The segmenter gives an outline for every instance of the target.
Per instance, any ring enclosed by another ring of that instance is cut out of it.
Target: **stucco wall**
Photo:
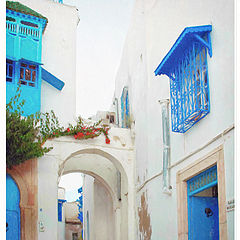
[[[129,90],[130,111],[135,122],[136,140],[135,138],[136,158],[136,213],[138,229],[137,239],[177,239],[177,209],[176,186],[176,175],[177,171],[195,161],[220,145],[224,145],[224,154],[226,185],[226,200],[234,199],[234,159],[233,155],[234,129],[233,125],[234,121],[234,60],[233,1],[206,1],[196,2],[187,0],[181,1],[172,0],[168,1],[144,0],[145,1],[136,0],[127,38],[125,44],[122,59],[116,79],[115,95],[118,99],[120,108],[120,100],[123,87],[127,85]],[[170,174],[171,196],[162,192],[162,153],[163,149],[161,109],[158,100],[169,98],[169,79],[165,76],[155,76],[154,71],[177,39],[185,27],[203,25],[211,24],[213,29],[211,35],[213,54],[212,58],[208,57],[208,63],[210,94],[210,113],[184,134],[171,132],[170,138],[171,150]],[[233,212],[227,212],[229,239],[233,239]]]
[[[110,194],[107,190],[99,181],[95,180],[94,183],[94,217],[95,235],[95,239],[98,240],[111,240],[115,238],[115,222],[114,220],[115,218],[113,206],[113,201]]]

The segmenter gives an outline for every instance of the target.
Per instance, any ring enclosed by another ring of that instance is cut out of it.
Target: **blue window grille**
[[[196,123],[210,112],[209,83],[207,59],[207,49],[211,57],[212,55],[210,33],[212,29],[211,25],[204,26],[185,28],[171,49],[155,71],[156,75],[166,74],[170,79],[171,116],[172,122],[172,131],[177,132],[184,133]]]
[[[130,127],[130,123],[129,108],[128,90],[128,87],[124,87],[122,92],[121,99],[121,110],[122,126],[124,128],[128,128]]]
[[[15,66],[13,65],[15,65],[14,61],[7,59],[6,62],[6,81],[9,82],[13,83],[14,81],[15,70]]]
[[[200,192],[217,184],[217,165],[216,165],[212,167],[203,172],[187,181],[188,189],[188,196],[192,196]]]

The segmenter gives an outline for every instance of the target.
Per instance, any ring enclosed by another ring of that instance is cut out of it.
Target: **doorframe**
[[[218,190],[218,196],[219,218],[219,236],[220,240],[228,240],[227,233],[227,228],[226,203],[225,177],[224,158],[223,145],[222,145],[212,151],[208,154],[189,165],[185,168],[177,172],[176,177],[177,199],[178,221],[178,240],[188,240],[188,205],[187,184],[187,180],[188,180],[204,171],[212,166],[217,165]]]

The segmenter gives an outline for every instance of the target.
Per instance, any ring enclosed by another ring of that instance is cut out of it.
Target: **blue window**
[[[129,108],[128,90],[128,88],[126,87],[124,87],[122,92],[121,99],[121,111],[122,123],[122,127],[124,128],[128,128],[130,127],[130,123]]]
[[[37,72],[38,66],[33,64],[24,63],[20,63],[20,81],[21,85],[29,86],[34,87],[38,86],[37,85],[37,80],[38,74]]]
[[[6,69],[6,90],[7,94],[6,99],[7,104],[16,93],[16,90],[19,82],[21,85],[21,95],[20,100],[25,100],[25,103],[23,107],[23,115],[26,116],[40,111],[41,103],[41,81],[44,80],[57,89],[61,91],[65,83],[59,79],[45,69],[41,68],[42,44],[42,35],[47,23],[47,18],[38,13],[32,9],[18,2],[12,1],[6,1],[6,55],[7,60]]]
[[[172,131],[177,132],[184,133],[196,123],[210,112],[209,83],[207,59],[207,50],[212,57],[210,34],[213,26],[207,25],[208,26],[193,27],[185,28],[171,49],[159,65],[155,72],[156,75],[166,74],[170,80],[171,115],[172,121]]]
[[[62,222],[62,213],[63,203],[67,201],[66,200],[60,199],[58,199],[58,222]]]
[[[14,61],[7,59],[6,62],[6,81],[9,82],[14,82],[14,76],[15,72],[14,74],[15,69],[14,68],[15,64]]]

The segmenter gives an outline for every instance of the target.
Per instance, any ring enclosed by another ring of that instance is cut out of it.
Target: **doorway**
[[[17,184],[9,174],[7,174],[6,179],[6,239],[9,240],[20,240],[20,209],[19,205],[20,201],[20,193]]]
[[[219,219],[218,196],[217,173],[217,166],[215,165],[187,181],[188,205],[188,240],[219,240]]]

